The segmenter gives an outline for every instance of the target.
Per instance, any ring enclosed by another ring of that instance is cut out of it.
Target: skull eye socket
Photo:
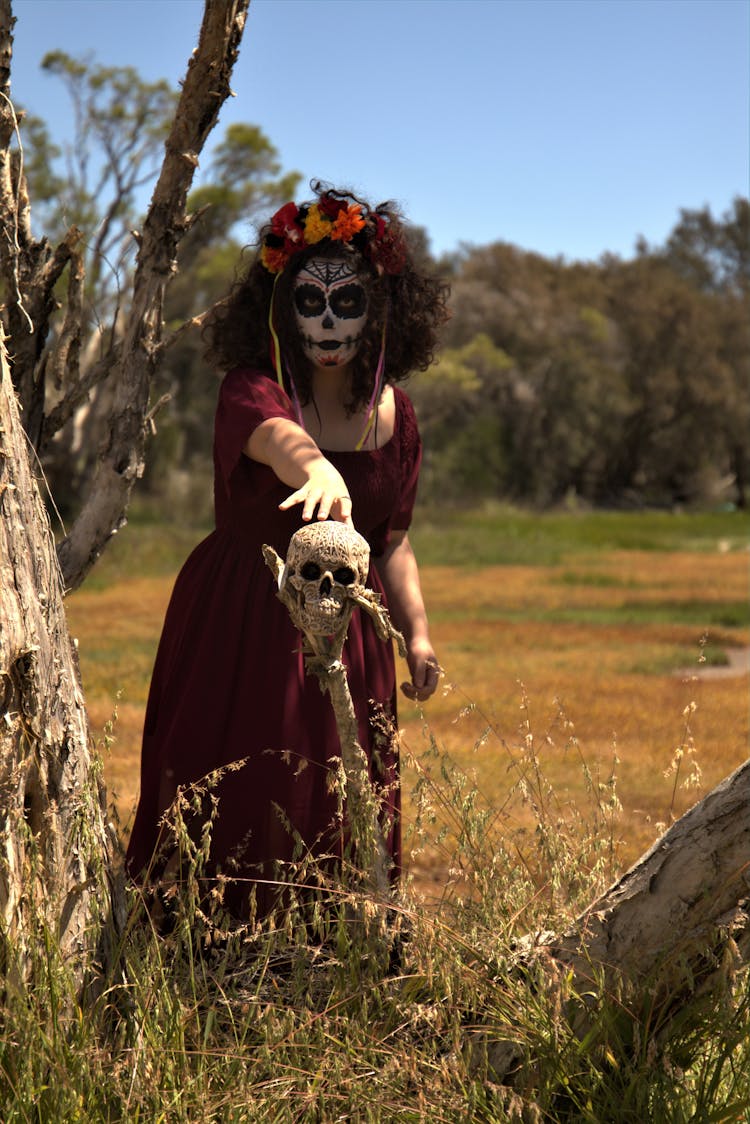
[[[301,567],[300,574],[306,580],[315,580],[321,576],[321,568],[315,562],[308,561]]]
[[[355,572],[349,567],[340,567],[333,572],[333,579],[338,583],[347,586],[354,583],[356,576]]]

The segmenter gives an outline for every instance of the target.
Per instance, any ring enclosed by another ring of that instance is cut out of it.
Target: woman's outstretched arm
[[[303,428],[288,418],[277,417],[266,419],[256,428],[244,446],[244,452],[252,459],[269,466],[283,483],[295,489],[279,507],[284,510],[302,502],[302,519],[308,521],[313,517],[316,507],[318,520],[331,518],[347,524],[352,523],[352,504],[345,481],[339,472],[325,457],[312,439]]]

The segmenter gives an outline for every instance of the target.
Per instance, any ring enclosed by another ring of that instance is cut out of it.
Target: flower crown
[[[370,211],[358,203],[349,203],[326,192],[320,195],[317,202],[298,205],[292,201],[281,207],[272,217],[269,230],[263,238],[260,258],[264,267],[272,274],[280,274],[294,255],[326,239],[343,244],[351,244],[380,271],[389,274],[401,273],[405,265],[407,253],[404,240],[379,213]]]

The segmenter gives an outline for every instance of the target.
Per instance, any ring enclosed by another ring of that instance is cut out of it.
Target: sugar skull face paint
[[[296,321],[305,355],[316,366],[344,366],[354,358],[360,345],[367,320],[368,304],[367,292],[360,279],[348,263],[338,259],[312,258],[295,278],[293,294]]]

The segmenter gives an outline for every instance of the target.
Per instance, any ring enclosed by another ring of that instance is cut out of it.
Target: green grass
[[[705,552],[747,550],[750,543],[750,516],[740,512],[693,513],[631,512],[535,513],[498,505],[475,511],[418,507],[410,537],[421,565],[483,566],[488,565],[548,565],[614,550],[661,552],[684,550]],[[113,538],[86,583],[87,588],[101,588],[112,581],[137,573],[141,576],[161,576],[176,571],[192,548],[211,530],[210,526],[181,525],[160,521],[145,509],[131,511],[129,523]],[[573,584],[617,585],[617,576],[587,574],[578,570],[559,579]]]
[[[662,650],[652,650],[647,658],[621,663],[620,667],[624,674],[639,675],[666,675],[674,673],[675,669],[681,668],[697,672],[700,668],[724,668],[728,666],[729,660],[725,650],[717,648],[712,648],[702,653],[703,657],[700,664],[695,653],[683,648],[667,647]]]
[[[146,520],[135,515],[111,540],[85,582],[85,589],[90,590],[104,589],[115,582],[134,576],[145,577],[167,576],[177,572],[190,552],[212,528]]]
[[[650,623],[664,623],[690,625],[702,628],[742,628],[750,625],[750,613],[748,604],[744,602],[718,602],[697,600],[688,602],[684,601],[641,602],[627,601],[618,606],[555,608],[535,616],[533,609],[517,613],[518,618],[546,620],[553,622],[575,622],[596,625],[608,625]]]
[[[542,607],[526,604],[518,607],[482,605],[480,610],[481,620],[532,621],[554,623],[577,623],[591,625],[622,625],[648,623],[665,623],[697,626],[701,628],[746,628],[750,623],[750,608],[746,602],[681,601],[647,602],[625,602],[621,605],[554,607]],[[430,614],[433,621],[455,621],[466,617],[464,609],[451,610],[443,608]]]
[[[99,672],[96,683],[97,692],[115,700],[122,691],[131,700],[143,696],[143,681],[150,679],[155,651],[155,640],[137,640],[129,639],[127,643],[127,658],[123,661],[122,642],[115,639],[109,644],[104,637],[102,643],[95,646],[87,646],[86,657],[87,663],[97,665]]]
[[[619,550],[665,552],[675,550],[706,551],[747,549],[750,542],[750,516],[740,512],[695,513],[631,512],[535,513],[497,506],[477,512],[457,509],[418,509],[410,536],[420,563],[426,565],[556,565],[568,558]]]

